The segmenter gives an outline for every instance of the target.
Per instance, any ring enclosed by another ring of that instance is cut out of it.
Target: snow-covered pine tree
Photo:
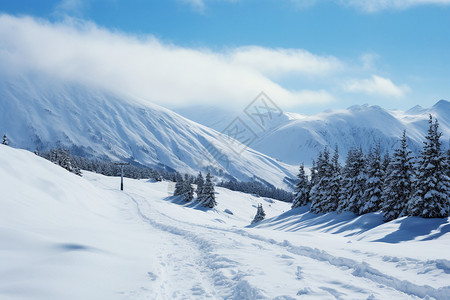
[[[437,120],[433,121],[431,114],[429,120],[429,126],[428,133],[425,138],[423,150],[422,150],[418,159],[418,168],[417,179],[414,184],[414,195],[408,203],[408,214],[414,216],[420,216],[426,218],[440,218],[449,216],[450,190],[450,180],[446,173],[447,171],[447,161],[444,153],[441,149],[441,145],[440,138],[442,134],[439,130],[439,124]]]
[[[367,156],[367,166],[366,170],[367,176],[366,188],[364,194],[364,200],[363,205],[360,209],[360,214],[375,212],[381,209],[381,197],[383,185],[383,178],[384,174],[382,170],[381,151],[379,143],[375,148],[370,150],[369,154]]]
[[[382,199],[382,209],[385,221],[390,221],[406,214],[406,210],[407,204],[412,195],[413,183],[415,176],[414,171],[413,158],[410,151],[407,146],[407,142],[406,131],[403,131],[400,147],[395,150],[388,169],[388,174],[385,178],[383,186]]]
[[[215,195],[214,184],[212,181],[211,175],[208,171],[206,177],[202,192],[202,205],[205,207],[214,208],[217,204],[215,199]]]
[[[331,191],[330,186],[332,174],[332,166],[330,162],[330,153],[327,147],[324,148],[323,155],[319,155],[317,162],[317,171],[318,181],[316,185],[314,191],[311,192],[311,211],[316,213],[323,212],[329,212],[324,208],[329,206],[327,201],[331,201]]]
[[[296,187],[296,192],[291,208],[296,208],[302,206],[303,206],[309,203],[309,181],[304,169],[304,164],[302,163],[299,168],[298,181]]]
[[[196,190],[195,191],[197,195],[197,201],[200,201],[201,203],[202,197],[202,193],[204,182],[204,180],[201,172],[200,171],[195,181],[195,183],[197,186]]]
[[[324,160],[322,151],[320,151],[317,157],[317,165],[314,160],[313,163],[314,176],[311,178],[314,179],[314,183],[311,185],[310,196],[311,206],[310,210],[316,213],[320,212],[320,209],[319,204],[321,200],[321,194],[320,185],[322,174],[323,176],[321,165],[323,165]]]
[[[68,150],[63,149],[59,149],[59,162],[60,166],[71,172],[73,171],[72,163],[70,158],[70,154]]]
[[[310,185],[310,189],[318,182],[317,173],[317,168],[315,160],[313,160],[312,163],[311,172]],[[320,155],[320,152],[319,153]]]
[[[384,155],[382,163],[382,171],[385,176],[386,176],[390,163],[391,159],[388,151],[386,151],[386,153]]]
[[[447,152],[447,176],[450,177],[450,142],[449,140],[449,144]]]
[[[6,134],[4,134],[2,144],[4,145],[8,145],[8,140]]]
[[[192,200],[193,198],[194,189],[190,182],[189,177],[186,173],[185,176],[183,184],[183,194],[184,200],[188,202]]]
[[[343,184],[340,191],[340,196],[338,208],[338,211],[350,211],[359,214],[363,199],[364,192],[366,184],[365,163],[364,155],[361,148],[357,149],[350,149],[348,153],[344,173]]]
[[[160,174],[157,170],[151,170],[150,173],[151,179],[152,177],[155,181],[160,182],[162,181],[162,178]]]
[[[184,181],[182,175],[177,172],[175,175],[176,184],[175,185],[174,196],[183,195],[184,193]]]
[[[77,165],[70,153],[68,149],[65,149],[57,148],[55,149],[51,149],[48,154],[45,154],[44,157],[56,164],[77,175],[81,176],[81,171],[79,167]]]
[[[450,140],[449,138],[447,151],[446,153],[447,169],[446,173],[449,178],[450,176]]]
[[[336,144],[333,156],[331,160],[331,176],[329,182],[329,191],[327,194],[328,197],[325,199],[322,205],[323,209],[322,208],[323,212],[329,212],[336,211],[339,203],[340,191],[341,185],[342,183],[341,166],[339,162],[339,154],[338,147]]]
[[[257,207],[257,212],[251,224],[254,224],[259,222],[263,220],[265,220],[264,219],[266,215],[264,211],[261,203],[259,203]]]

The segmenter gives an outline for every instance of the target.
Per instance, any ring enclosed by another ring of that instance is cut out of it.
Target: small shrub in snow
[[[252,222],[250,223],[254,224],[259,222],[263,220],[264,220],[266,215],[264,211],[261,203],[259,203],[257,207],[257,212]]]

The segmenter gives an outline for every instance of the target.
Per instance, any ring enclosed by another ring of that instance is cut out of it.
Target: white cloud
[[[296,73],[308,75],[327,75],[341,68],[342,64],[339,60],[334,57],[317,56],[305,50],[299,49],[271,49],[253,46],[254,47],[243,47],[235,49],[231,54],[231,56],[233,63],[251,68],[260,72],[270,77],[286,74]]]
[[[372,75],[371,79],[355,79],[343,84],[343,89],[348,92],[360,92],[365,93],[370,95],[389,96],[397,98],[403,97],[411,89],[406,85],[398,86],[393,83],[390,79],[381,77],[376,75]]]
[[[321,2],[335,2],[341,5],[355,8],[365,13],[375,13],[386,10],[404,10],[415,6],[434,5],[450,5],[450,0],[281,0],[291,3],[294,8],[299,9],[306,9],[316,5]],[[195,10],[201,12],[205,11],[208,2],[219,1],[224,1],[233,3],[241,0],[177,0],[191,6]],[[66,0],[70,2],[72,0]]]
[[[206,6],[204,0],[178,0],[186,4],[188,4],[192,8],[197,11],[202,12],[205,10]]]
[[[359,57],[359,61],[361,62],[363,69],[369,70],[375,68],[376,62],[379,58],[380,58],[378,54],[372,53],[364,53]]]
[[[58,3],[55,7],[55,13],[58,14],[62,14],[81,15],[82,11],[84,8],[85,3],[81,0],[62,0],[62,1]]]
[[[360,10],[367,13],[374,13],[385,10],[402,10],[410,8],[415,6],[426,5],[450,5],[450,0],[340,0],[340,3],[347,6],[351,6],[355,7]]]
[[[241,0],[177,0],[180,2],[188,5],[191,6],[192,9],[198,12],[202,13],[206,10],[208,1],[209,2],[213,2],[211,1],[220,2],[218,1],[234,3],[239,1]]]
[[[241,108],[255,97],[260,91],[264,91],[278,104],[285,107],[296,106],[306,103],[321,103],[332,101],[333,97],[324,89],[314,90],[308,89],[291,91],[285,88],[271,78],[284,72],[307,74],[313,76],[320,76],[335,69],[341,63],[335,58],[317,56],[303,50],[268,49],[259,47],[236,48],[221,52],[214,52],[208,49],[185,48],[164,43],[151,36],[140,38],[102,29],[91,23],[71,20],[61,23],[55,24],[29,17],[14,17],[3,14],[0,18],[0,39],[2,43],[0,50],[0,71],[18,74],[33,73],[46,75],[58,80],[83,82],[119,92],[125,92],[162,105],[172,107],[180,105],[201,104],[222,104]]]

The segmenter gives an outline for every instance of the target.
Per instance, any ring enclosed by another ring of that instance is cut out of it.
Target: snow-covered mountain
[[[450,285],[449,218],[440,219],[402,218],[383,224],[381,214],[373,213],[357,217],[351,213],[314,214],[307,212],[307,207],[290,210],[290,204],[270,199],[217,188],[217,207],[207,210],[171,196],[167,191],[173,191],[173,183],[125,179],[125,190],[120,192],[119,185],[120,179],[87,172],[81,178],[30,152],[0,145],[0,263],[0,299],[114,299],[352,299],[449,299]],[[262,203],[267,219],[256,225],[251,225],[258,203]]]
[[[251,149],[241,152],[234,149],[230,141],[221,137],[217,131],[189,120],[167,109],[149,103],[129,95],[119,95],[84,85],[73,83],[63,83],[59,80],[52,81],[46,77],[28,77],[0,79],[0,131],[7,134],[11,146],[33,150],[37,147],[42,151],[55,146],[69,147],[74,154],[129,160],[152,166],[166,166],[179,171],[193,174],[201,170],[210,169],[216,176],[233,177],[239,180],[248,181],[256,178],[284,188],[288,187],[283,178],[295,176],[296,168],[280,162]]]
[[[303,162],[308,166],[318,153],[325,145],[332,149],[337,145],[343,160],[349,148],[361,146],[365,152],[379,142],[383,150],[390,151],[398,146],[398,141],[401,136],[402,131],[406,129],[410,147],[413,152],[418,153],[423,144],[424,137],[427,131],[429,114],[438,119],[440,125],[440,129],[443,133],[442,142],[446,148],[450,137],[450,101],[440,100],[432,108],[424,108],[417,106],[407,111],[387,110],[378,106],[356,105],[344,110],[330,110],[314,115],[304,115],[292,113],[284,113],[280,116],[274,118],[273,122],[262,130],[254,129],[258,134],[258,138],[250,145],[254,149],[286,163],[297,164]],[[197,107],[191,110],[185,108],[178,112],[195,121],[220,131],[224,130],[226,122],[219,122],[208,114],[202,113],[202,107]],[[235,113],[226,111],[221,114],[229,121],[236,117]],[[245,113],[240,115],[242,119],[246,117]]]

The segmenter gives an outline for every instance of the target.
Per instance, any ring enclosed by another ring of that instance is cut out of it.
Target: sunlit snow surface
[[[370,214],[356,218],[351,214],[314,215],[307,212],[307,208],[291,210],[289,204],[217,188],[217,208],[207,211],[195,205],[186,204],[170,195],[173,187],[172,183],[125,179],[125,191],[118,190],[119,179],[86,172],[81,178],[29,152],[0,145],[0,299],[303,299],[408,299],[423,298],[450,299],[450,224],[448,219],[434,219],[406,218],[383,224],[379,214]],[[268,218],[256,227],[249,227],[258,203],[262,203]]]

